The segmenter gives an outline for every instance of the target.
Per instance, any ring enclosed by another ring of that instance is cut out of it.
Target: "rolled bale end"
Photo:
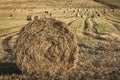
[[[77,59],[77,52],[78,54],[77,47],[77,41],[73,33],[68,30],[66,24],[60,21],[54,19],[44,18],[46,19],[36,20],[34,21],[29,23],[24,27],[21,30],[19,34],[18,38],[16,42],[15,50],[16,56],[16,62],[19,67],[24,73],[31,74],[42,74],[42,72],[46,72],[47,71],[54,74],[60,72],[68,72],[75,67]]]

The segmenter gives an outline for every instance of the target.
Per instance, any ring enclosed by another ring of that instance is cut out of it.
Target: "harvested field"
[[[34,0],[36,1],[28,0],[0,0],[0,80],[120,80],[120,22],[120,11],[119,0],[73,0]]]

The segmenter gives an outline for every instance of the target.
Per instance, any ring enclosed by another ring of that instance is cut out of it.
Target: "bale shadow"
[[[15,63],[0,63],[0,75],[10,75],[15,74],[19,75],[23,73],[22,72]]]
[[[10,37],[5,38],[2,43],[3,45],[4,51],[10,54],[14,52],[13,51],[10,44],[9,43],[10,39],[11,41],[12,36],[8,36]]]
[[[0,75],[12,75],[12,74],[16,74],[19,75],[22,74],[22,71],[18,68],[18,66],[16,65],[16,63],[13,62],[0,62]],[[12,57],[10,57],[10,59],[13,61],[14,60],[14,56],[13,56],[13,49],[12,46],[10,45],[10,41],[14,35],[11,36],[9,36],[5,38],[2,43],[3,44],[2,46],[3,46],[4,52],[6,53],[6,55],[12,55]],[[9,58],[9,57],[8,57]]]

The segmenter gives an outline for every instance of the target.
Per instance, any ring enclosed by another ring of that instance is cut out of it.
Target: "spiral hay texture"
[[[66,72],[74,67],[76,63],[77,49],[77,43],[75,38],[72,32],[71,32],[67,29],[67,25],[64,23],[57,20],[45,18],[46,19],[36,20],[34,21],[29,23],[24,27],[21,30],[19,34],[19,36],[17,40],[15,48],[16,58],[16,62],[18,66],[19,66],[22,71],[28,74],[38,74],[42,72],[47,71],[54,74],[59,72],[64,71]]]

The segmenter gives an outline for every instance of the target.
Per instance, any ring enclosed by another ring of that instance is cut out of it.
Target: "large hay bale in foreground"
[[[16,62],[18,66],[19,66],[22,71],[28,74],[34,74],[32,73],[38,74],[42,72],[47,71],[54,74],[58,72],[64,71],[66,72],[75,67],[76,62],[77,50],[77,43],[75,38],[72,32],[71,32],[67,29],[67,25],[62,22],[52,19],[42,19],[40,20],[36,20],[27,24],[25,27],[23,27],[19,34],[19,36],[17,40],[15,48],[16,58]]]

